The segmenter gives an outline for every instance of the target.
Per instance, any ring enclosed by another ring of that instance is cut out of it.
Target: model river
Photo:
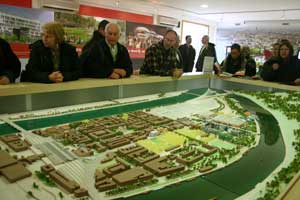
[[[229,96],[237,101],[244,109],[256,114],[258,121],[261,135],[259,143],[255,148],[250,150],[247,155],[242,157],[239,161],[219,170],[186,182],[180,184],[174,185],[145,194],[134,196],[128,199],[134,200],[141,199],[145,200],[149,199],[173,199],[206,200],[216,196],[218,199],[227,200],[235,199],[251,190],[273,172],[276,167],[283,161],[285,154],[285,147],[282,138],[279,126],[275,118],[267,111],[249,99],[241,96],[233,95]],[[165,106],[183,102],[198,97],[206,92],[208,89],[198,89],[185,92],[177,96],[161,98],[144,102],[122,105],[105,108],[90,110],[82,112],[78,112],[50,117],[35,118],[15,121],[22,128],[29,130],[89,119],[124,113],[161,106]],[[0,126],[0,131],[7,133],[9,128],[6,123]],[[13,132],[14,128],[9,130]]]
[[[244,194],[254,188],[256,184],[257,184],[263,180],[283,161],[285,153],[285,147],[281,135],[281,131],[275,118],[268,112],[252,101],[244,97],[238,96],[233,96],[245,109],[255,113],[258,116],[261,133],[261,138],[257,147],[249,151],[249,153],[236,163],[213,173],[198,178],[192,181],[186,182],[182,184],[169,187],[149,193],[148,195],[140,195],[130,198],[130,200],[137,200],[141,199],[145,200],[162,199],[160,200],[171,199],[206,200],[215,197],[222,200],[232,200]]]

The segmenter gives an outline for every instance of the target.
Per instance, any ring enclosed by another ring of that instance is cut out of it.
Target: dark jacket
[[[167,76],[172,75],[173,70],[176,68],[182,68],[181,62],[178,58],[178,52],[180,51],[172,47],[171,48],[167,50],[164,48],[163,41],[160,41],[160,42],[153,44],[146,50],[145,57],[143,64],[140,70],[141,75],[142,74],[147,74],[154,75]]]
[[[263,68],[261,72],[261,77],[266,81],[271,81],[283,83],[288,84],[290,84],[298,78],[300,78],[300,63],[299,59],[295,56],[290,57],[287,61],[285,61],[279,58],[271,58],[267,61],[264,63]],[[277,70],[273,70],[272,66],[275,62],[276,63],[280,66]]]
[[[187,44],[183,44],[185,45],[181,45],[179,48],[180,53],[181,53],[183,65],[183,71],[186,72],[192,72],[194,64],[195,56],[195,49],[190,45],[188,48]]]
[[[0,38],[0,76],[7,76],[12,84],[18,76],[19,78],[21,68],[21,64],[19,60],[12,50],[8,42]]]
[[[256,64],[255,60],[251,57],[247,57],[247,59],[246,57],[244,61],[245,63],[245,76],[255,76],[256,74]]]
[[[244,58],[241,54],[237,59],[233,59],[230,54],[229,54],[225,60],[221,63],[222,69],[222,71],[229,72],[227,73],[235,74],[236,72],[245,70],[245,76],[254,76],[256,73],[256,63],[254,59],[250,57],[246,58]]]
[[[230,53],[224,60],[221,64],[222,68],[222,71],[228,72],[229,73],[234,74],[239,71],[241,71],[245,69],[245,66],[242,56],[240,56],[236,59],[233,59]]]
[[[105,39],[105,37],[100,34],[98,30],[95,30],[93,33],[93,35],[91,39],[85,44],[82,50],[82,52],[90,48],[91,48],[94,43],[97,43]]]
[[[121,44],[117,43],[118,53],[117,52],[116,62],[114,62],[108,45],[105,40],[98,43],[94,43],[91,48],[83,52],[80,58],[80,62],[82,67],[84,77],[99,78],[106,78],[110,76],[114,68],[120,68],[126,70],[126,77],[129,77],[133,71],[132,66],[132,62],[129,55],[128,50]]]
[[[203,65],[205,56],[214,57],[214,63],[218,62],[217,61],[216,51],[215,48],[215,44],[211,43],[208,43],[208,47],[203,49],[202,51],[199,55],[196,63],[196,67],[197,71],[203,71]]]
[[[32,50],[31,51],[29,60],[26,66],[26,71],[22,73],[22,81],[32,82],[49,83],[53,83],[48,77],[54,70],[52,58],[52,53],[50,49],[44,46],[42,40],[39,40],[31,45]],[[60,63],[59,70],[64,77],[63,81],[69,81],[76,80],[80,77],[81,71],[79,65],[79,61],[77,53],[75,47],[72,46],[66,43],[59,44],[60,54]]]

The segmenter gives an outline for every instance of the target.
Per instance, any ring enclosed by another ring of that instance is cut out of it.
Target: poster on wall
[[[40,39],[41,27],[46,23],[54,20],[54,14],[53,12],[36,9],[18,7],[0,4],[0,37],[8,41],[12,48],[19,58],[29,58],[29,53],[28,44],[32,43],[37,40]]]
[[[280,28],[271,30],[265,29],[260,29],[262,30],[257,29],[253,30],[249,28],[249,30],[231,29],[218,29],[217,34],[217,42],[216,40],[217,48],[217,54],[222,61],[227,56],[229,51],[225,47],[231,46],[233,43],[237,43],[243,46],[248,46],[250,49],[251,56],[256,60],[257,66],[261,66],[266,60],[270,58],[272,49],[272,45],[277,42],[279,42],[283,39],[289,40],[293,45],[296,51],[300,44],[300,35],[298,30],[289,29],[281,30]]]
[[[92,37],[93,36],[93,32],[97,30],[99,22],[103,20],[104,18],[95,17],[91,16],[87,16],[74,14],[58,12],[55,12],[54,19],[57,22],[63,25],[64,26],[65,36],[65,40],[69,43],[75,46],[80,48],[84,46],[85,43],[89,41]],[[120,43],[124,43],[125,39],[125,22],[116,20],[106,19],[110,22],[116,23],[120,25],[121,29],[121,37],[119,41]]]
[[[152,45],[153,44],[158,42],[163,39],[164,32],[165,33],[168,28],[156,25],[144,24],[140,23],[128,22],[126,24],[126,46],[132,59],[142,59],[144,58],[146,49]]]

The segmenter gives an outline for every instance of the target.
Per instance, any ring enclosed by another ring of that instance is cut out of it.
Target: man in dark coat
[[[0,85],[8,84],[11,83],[15,82],[15,79],[20,75],[21,65],[20,61],[19,60],[12,50],[8,42],[7,43],[4,39],[0,38]]]
[[[215,46],[214,44],[209,42],[209,37],[208,35],[204,35],[202,38],[202,43],[203,45],[200,51],[196,64],[196,70],[200,72],[203,71],[203,66],[204,60],[206,56],[215,58],[214,59],[214,63],[218,63],[216,53]]]
[[[106,78],[117,79],[125,77],[129,77],[132,73],[133,69],[132,68],[132,63],[128,51],[125,46],[121,45],[118,41],[120,37],[120,28],[117,24],[109,23],[105,29],[105,40],[93,44],[91,48],[86,52],[81,55],[80,61],[82,68],[84,77],[99,78]]]
[[[93,36],[92,37],[84,46],[82,50],[83,51],[87,50],[87,49],[91,48],[91,46],[95,43],[101,42],[100,41],[105,39],[105,26],[110,22],[106,20],[103,20],[99,22],[98,26],[98,30],[96,30],[93,32]]]
[[[191,36],[189,35],[188,34],[185,38],[186,40],[186,44],[182,45],[180,45],[179,50],[181,54],[183,62],[183,71],[186,72],[192,72],[194,64],[195,56],[195,50],[191,44],[192,40]]]
[[[64,41],[64,34],[63,27],[57,23],[51,22],[44,25],[43,29],[43,33],[42,40],[37,41],[31,45],[31,51],[29,60],[26,66],[26,70],[22,74],[21,81],[35,82],[46,83],[57,83],[65,81],[77,80],[80,76],[80,72],[79,61],[77,53],[75,47],[72,46]]]

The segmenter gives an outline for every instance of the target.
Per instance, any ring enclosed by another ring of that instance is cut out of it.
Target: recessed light
[[[208,5],[207,4],[203,4],[199,6],[202,8],[208,8]]]

